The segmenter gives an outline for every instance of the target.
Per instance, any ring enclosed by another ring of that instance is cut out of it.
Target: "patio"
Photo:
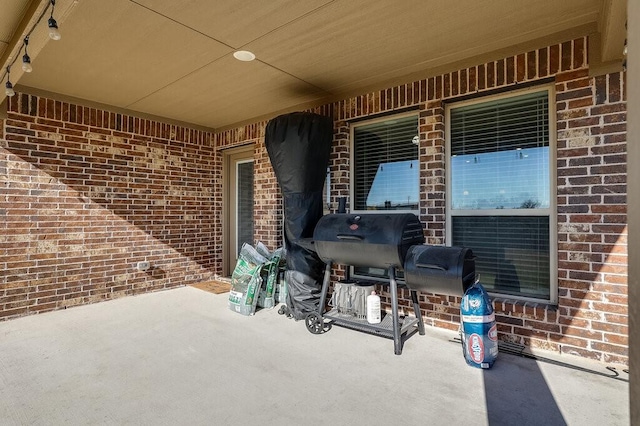
[[[262,310],[252,317],[244,317],[227,309],[227,294],[214,294],[190,287],[180,288],[0,322],[0,389],[0,424],[306,424],[372,425],[407,424],[629,425],[628,375],[618,368],[622,381],[606,377],[606,366],[571,357],[571,361],[600,374],[502,353],[491,370],[484,371],[466,366],[455,333],[429,327],[425,336],[414,335],[406,342],[402,356],[394,355],[392,341],[336,327],[320,337],[309,333],[302,322],[285,319],[274,310]]]

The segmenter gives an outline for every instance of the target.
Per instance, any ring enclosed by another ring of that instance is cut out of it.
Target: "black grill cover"
[[[295,319],[304,319],[307,313],[318,310],[319,305],[324,264],[309,246],[308,242],[312,237],[314,228],[323,213],[322,192],[329,160],[333,135],[333,126],[331,118],[311,113],[297,112],[279,116],[269,121],[265,130],[265,145],[283,197],[284,205],[284,224],[287,270],[284,275],[288,286],[287,306]]]
[[[405,256],[410,246],[423,244],[425,240],[421,222],[414,214],[406,213],[390,213],[388,214],[335,214],[325,215],[318,223],[314,232],[314,242],[316,251],[322,260],[356,266],[363,266],[387,268],[391,266],[402,268],[404,263]]]
[[[414,290],[446,295],[463,296],[468,287],[472,285],[475,279],[475,258],[471,248],[424,245],[411,247],[407,253],[404,265],[406,287]]]

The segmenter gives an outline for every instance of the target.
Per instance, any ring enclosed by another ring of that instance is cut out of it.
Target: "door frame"
[[[239,147],[227,149],[223,151],[223,185],[222,226],[222,276],[231,276],[234,266],[234,257],[231,252],[234,235],[233,222],[231,216],[234,211],[234,206],[231,205],[232,195],[232,182],[234,182],[233,175],[235,172],[235,163],[245,160],[255,162],[254,153],[254,144]]]

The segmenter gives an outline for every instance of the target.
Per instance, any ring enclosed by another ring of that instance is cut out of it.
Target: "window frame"
[[[400,113],[354,122],[349,126],[350,134],[350,140],[349,171],[350,175],[349,184],[350,213],[357,213],[378,214],[401,213],[412,213],[419,217],[420,205],[420,197],[421,191],[420,178],[418,177],[418,209],[370,210],[355,209],[355,182],[356,178],[355,173],[355,129],[359,127],[382,122],[401,119],[412,116],[416,118],[417,124],[416,133],[419,137],[420,118],[419,111],[408,111],[410,112]],[[418,153],[416,159],[418,163],[418,176],[420,168],[420,147],[418,144]]]
[[[558,304],[558,270],[557,225],[557,123],[555,86],[551,84],[545,84],[524,89],[512,90],[498,94],[475,97],[469,100],[455,101],[445,104],[445,168],[445,178],[446,182],[445,197],[445,240],[449,246],[452,239],[452,218],[456,216],[490,216],[524,216],[529,217],[536,216],[549,217],[549,299],[537,298],[496,292],[488,289],[489,295],[523,301],[529,301],[541,303]],[[452,201],[451,132],[451,110],[461,107],[529,94],[530,93],[546,91],[548,96],[549,132],[549,208],[521,209],[488,209],[484,210],[460,209],[452,210]]]

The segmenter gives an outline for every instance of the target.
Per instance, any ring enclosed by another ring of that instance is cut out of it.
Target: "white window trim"
[[[349,163],[349,171],[350,175],[349,182],[349,187],[350,213],[356,213],[379,214],[402,213],[412,213],[419,217],[420,205],[420,196],[418,199],[418,209],[412,210],[368,210],[354,209],[355,191],[355,171],[354,167],[355,161],[355,144],[354,131],[356,127],[408,117],[413,116],[417,118],[418,124],[416,131],[419,137],[420,117],[418,110],[409,112],[401,113],[375,118],[368,120],[359,121],[350,125],[350,145],[349,150],[350,154]],[[420,166],[420,148],[418,145],[418,166]],[[419,197],[422,190],[418,181],[418,186],[419,190],[418,195]]]
[[[529,301],[543,303],[558,304],[558,270],[557,225],[557,124],[555,88],[553,84],[547,84],[519,90],[515,90],[500,94],[484,96],[465,101],[457,102],[445,105],[445,127],[446,153],[451,152],[450,115],[452,109],[499,99],[517,96],[547,90],[549,98],[549,181],[550,207],[545,209],[507,210],[510,216],[549,216],[549,240],[550,254],[549,299],[534,298],[493,292],[489,292],[491,296],[522,301]],[[451,159],[448,153],[445,157],[445,177],[446,181],[445,198],[445,209],[446,213],[445,226],[445,240],[449,246],[452,239],[452,216],[485,216],[504,215],[505,210],[456,210],[456,214],[452,215],[451,200]]]

